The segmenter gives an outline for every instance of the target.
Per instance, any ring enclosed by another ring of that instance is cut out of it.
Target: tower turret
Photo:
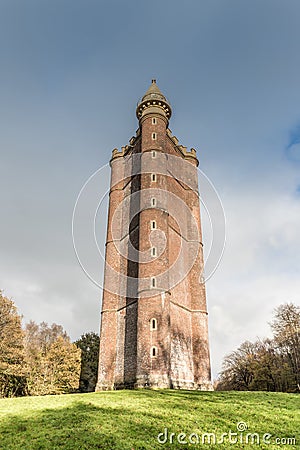
[[[170,104],[168,100],[162,93],[158,87],[155,79],[152,79],[152,83],[146,93],[138,103],[137,107],[136,112],[137,117],[140,122],[146,115],[151,114],[157,114],[161,115],[167,119],[167,123],[171,116],[172,112]]]

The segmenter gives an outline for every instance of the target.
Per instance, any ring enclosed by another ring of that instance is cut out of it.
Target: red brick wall
[[[151,107],[143,113],[140,123],[140,131],[132,147],[127,147],[120,156],[114,156],[111,163],[112,170],[106,253],[106,262],[115,272],[106,267],[103,294],[99,376],[97,389],[125,387],[166,387],[200,389],[210,388],[210,367],[205,288],[201,281],[201,273],[203,266],[203,256],[196,159],[183,153],[167,132],[168,121],[161,108]],[[157,320],[157,330],[150,330],[150,322],[153,317]],[[157,247],[157,257],[151,256],[151,246]],[[157,349],[157,356],[151,357],[150,351],[154,345]],[[156,288],[151,288],[151,277],[156,277]],[[157,230],[151,230],[152,220],[156,221]],[[155,208],[151,203],[152,198],[157,199]],[[152,173],[156,173],[156,181],[152,181]],[[154,116],[157,124],[151,123]],[[156,140],[151,136],[156,132]]]

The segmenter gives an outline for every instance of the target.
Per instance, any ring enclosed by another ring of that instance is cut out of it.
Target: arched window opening
[[[152,346],[151,348],[151,352],[150,353],[152,358],[153,358],[157,357],[158,351],[156,346]]]
[[[153,331],[153,330],[157,330],[157,320],[156,318],[152,318],[150,321],[150,330]]]

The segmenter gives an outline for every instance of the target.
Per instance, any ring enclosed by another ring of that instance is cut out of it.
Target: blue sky
[[[25,320],[60,322],[74,339],[88,330],[98,330],[101,293],[85,276],[77,263],[72,246],[71,229],[72,210],[78,193],[86,179],[96,170],[108,162],[112,149],[126,144],[137,128],[135,113],[136,103],[146,90],[152,78],[156,78],[160,88],[170,100],[173,108],[170,128],[182,144],[197,149],[201,168],[216,186],[223,203],[227,221],[227,245],[221,265],[207,285],[213,369],[214,377],[220,369],[222,357],[246,339],[253,339],[270,333],[267,323],[274,307],[285,301],[299,302],[300,208],[299,204],[300,168],[300,92],[299,88],[300,56],[299,2],[295,0],[235,0],[139,2],[76,0],[2,0],[0,4],[0,141],[1,163],[0,192],[1,211],[0,234],[0,286],[16,303]],[[105,224],[103,219],[99,226],[99,234],[105,235]],[[104,179],[100,189],[105,189],[108,180]]]

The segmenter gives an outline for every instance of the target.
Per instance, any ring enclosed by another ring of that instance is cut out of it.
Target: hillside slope
[[[300,449],[300,417],[299,412],[300,396],[291,394],[255,392],[198,392],[161,390],[155,391],[142,390],[138,391],[118,391],[97,393],[4,399],[0,399],[0,448],[5,450],[66,449],[74,450],[81,449],[118,449],[139,450],[199,448],[212,449],[245,449],[256,448],[265,449]]]

